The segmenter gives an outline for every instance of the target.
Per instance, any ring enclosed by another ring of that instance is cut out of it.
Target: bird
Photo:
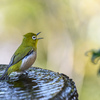
[[[11,58],[10,62],[5,70],[3,74],[0,78],[0,80],[8,79],[10,74],[13,72],[23,72],[25,71],[32,66],[32,65],[35,61],[37,56],[37,44],[38,40],[42,39],[44,38],[37,38],[37,36],[42,32],[38,32],[37,34],[30,32],[24,35],[23,36],[23,40],[21,44],[15,52]]]

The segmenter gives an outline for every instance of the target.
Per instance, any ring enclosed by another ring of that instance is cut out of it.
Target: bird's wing
[[[21,60],[26,56],[33,52],[33,48],[31,47],[24,47],[23,49],[19,50],[20,48],[16,51],[12,57],[8,67],[9,67],[15,64]]]
[[[1,80],[8,77],[9,76],[7,72],[9,67],[10,67],[15,64],[21,60],[26,56],[27,56],[33,52],[33,48],[31,47],[22,47],[18,48],[12,57],[11,60],[4,73],[0,78],[0,80]]]

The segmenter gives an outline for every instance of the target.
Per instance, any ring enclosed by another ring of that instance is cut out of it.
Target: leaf
[[[100,58],[100,49],[98,50],[93,50],[95,49],[88,51],[84,54],[87,56],[90,54],[91,56],[91,61],[95,64],[97,64]]]

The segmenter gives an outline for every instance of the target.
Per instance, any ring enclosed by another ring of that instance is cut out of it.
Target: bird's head
[[[27,45],[28,46],[38,47],[37,46],[38,39],[39,40],[44,38],[40,38],[36,37],[42,32],[36,33],[38,34],[32,33],[31,32],[24,35],[23,43]]]

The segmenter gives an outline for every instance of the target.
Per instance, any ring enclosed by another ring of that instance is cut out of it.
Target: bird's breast
[[[36,58],[36,51],[35,51],[30,54],[26,56],[22,59],[22,63],[20,69],[22,71],[26,70],[30,67],[31,67],[34,62],[35,62]]]

